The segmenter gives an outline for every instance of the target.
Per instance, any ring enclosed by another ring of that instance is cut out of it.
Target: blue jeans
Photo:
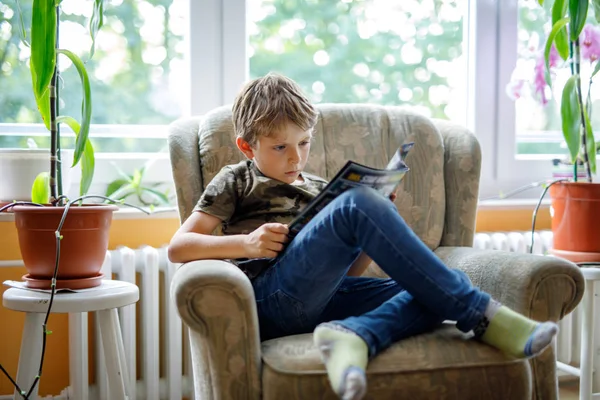
[[[289,244],[273,266],[255,278],[252,282],[255,293],[262,341],[287,335],[311,332],[320,322],[333,321],[358,334],[368,345],[371,358],[393,343],[404,338],[432,330],[446,320],[456,321],[458,330],[469,332],[482,321],[491,296],[472,286],[466,275],[461,271],[448,268],[416,235],[399,215],[393,203],[372,189],[355,188],[340,195],[312,219]],[[379,265],[391,279],[346,276],[351,265],[363,251]]]

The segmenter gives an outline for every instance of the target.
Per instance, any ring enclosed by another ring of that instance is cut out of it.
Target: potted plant
[[[60,0],[33,0],[31,23],[31,56],[29,61],[33,90],[39,112],[50,135],[49,170],[38,175],[32,186],[32,204],[12,204],[21,252],[28,274],[23,277],[29,287],[50,288],[52,280],[56,278],[56,287],[83,288],[98,285],[102,277],[99,272],[105,257],[108,246],[108,235],[113,213],[118,207],[111,205],[82,205],[81,200],[85,199],[93,177],[95,158],[93,148],[88,136],[92,112],[92,100],[89,80],[85,65],[79,57],[67,49],[59,49],[58,42],[60,15]],[[58,58],[61,54],[69,58],[80,75],[83,93],[81,122],[72,117],[59,115],[57,89],[59,79]],[[63,190],[60,164],[62,155],[59,124],[66,124],[77,134],[71,166],[81,165],[80,198],[68,202]],[[102,24],[103,12],[103,0],[95,0],[93,14],[89,24],[93,43]],[[92,43],[91,56],[95,49]]]
[[[568,150],[568,158],[564,160],[554,160],[554,179],[548,187],[550,193],[553,237],[553,254],[575,262],[600,261],[600,237],[597,233],[600,225],[600,184],[593,182],[593,176],[596,172],[596,160],[597,148],[591,123],[592,103],[590,94],[592,79],[600,69],[600,30],[592,23],[587,23],[589,11],[593,9],[596,20],[600,22],[600,0],[555,0],[551,7],[551,29],[546,40],[543,52],[535,68],[534,91],[540,98],[543,105],[548,104],[548,95],[553,84],[553,73],[560,68],[568,68],[569,76],[557,101],[560,109],[562,133]],[[593,69],[588,84],[587,96],[583,95],[581,70],[582,60],[590,62]],[[517,97],[525,81],[518,80],[510,83],[507,89],[510,95]],[[543,6],[544,0],[539,0],[539,5]]]

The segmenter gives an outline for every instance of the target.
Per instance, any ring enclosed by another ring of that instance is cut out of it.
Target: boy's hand
[[[284,248],[284,244],[288,241],[287,235],[288,233],[288,229],[286,225],[279,223],[266,223],[261,226],[251,233],[246,236],[245,243],[245,248],[249,258],[274,258]]]
[[[397,196],[396,192],[392,192],[389,196],[389,198],[393,203],[396,200]]]

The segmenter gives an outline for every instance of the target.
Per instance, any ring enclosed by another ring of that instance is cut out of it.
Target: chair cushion
[[[400,341],[383,352],[370,362],[367,370],[368,388],[366,399],[518,399],[529,399],[531,395],[531,375],[529,364],[524,360],[512,359],[490,346],[471,339],[450,324],[445,324],[437,330]],[[262,345],[263,369],[263,399],[337,399],[329,385],[324,366],[312,341],[312,334],[302,334],[265,341]]]

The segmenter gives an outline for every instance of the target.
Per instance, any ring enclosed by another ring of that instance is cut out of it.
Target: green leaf
[[[80,183],[80,196],[86,195],[88,192],[92,182],[94,174],[95,166],[95,155],[93,146],[89,138],[86,141],[83,156],[81,160],[82,175]]]
[[[48,204],[50,200],[49,172],[42,172],[37,175],[34,181],[32,186],[31,193],[32,202],[40,204]]]
[[[135,169],[134,171],[132,183],[134,186],[135,187],[141,187],[142,173],[139,169]]]
[[[26,47],[30,47],[30,44],[27,39],[27,34],[25,26],[25,22],[24,22],[22,9],[20,4],[20,0],[16,0],[16,6],[19,17],[19,23],[21,39],[24,44]]]
[[[557,33],[554,42],[556,46],[558,53],[563,60],[567,60],[569,54],[568,39],[568,35],[565,27],[562,27]],[[567,9],[567,4],[566,0],[556,0],[552,6],[552,27],[560,20],[565,17]]]
[[[572,163],[576,162],[579,152],[581,144],[580,130],[581,126],[581,111],[579,102],[577,96],[577,91],[576,87],[578,76],[573,74],[567,81],[562,92],[561,105],[562,131],[570,153]]]
[[[149,188],[144,188],[144,190],[142,191],[150,193],[158,199],[159,201],[160,202],[166,205],[170,204],[169,203],[169,200],[166,194],[163,193],[159,191]]]
[[[595,17],[596,21],[599,22],[600,22],[600,0],[592,0],[592,4]]]
[[[588,156],[590,167],[592,174],[595,174],[597,169],[596,162],[596,145],[594,136],[593,132],[593,128],[589,117],[592,112],[592,105],[590,91],[592,82],[590,78],[590,86],[588,89],[588,93],[584,110],[585,123],[586,131],[586,148]]]
[[[92,109],[92,104],[90,84],[87,72],[83,63],[80,58],[69,50],[59,49],[58,53],[66,55],[74,64],[79,74],[81,81],[83,90],[82,107],[82,114],[81,127],[76,139],[73,166],[75,166],[80,160],[84,152],[89,133]]]
[[[86,141],[83,156],[81,160],[81,168],[82,174],[80,184],[80,195],[85,195],[88,191],[94,176],[95,164],[95,155],[93,146],[88,137]],[[67,116],[59,116],[57,119],[57,123],[66,123],[74,132],[78,139],[80,132],[80,125],[74,118]]]
[[[50,129],[50,122],[49,87],[53,75],[56,63],[56,28],[57,22],[56,9],[54,5],[54,1],[44,0],[34,0],[32,8],[31,37],[31,49],[30,66],[34,95],[39,111],[47,128]]]
[[[99,31],[103,25],[103,8],[104,0],[94,0],[94,6],[92,16],[90,20],[90,25],[89,25],[91,40],[92,38],[92,44],[90,50],[90,59],[93,58],[95,51],[95,44],[97,35]]]
[[[119,200],[123,200],[127,198],[127,197],[136,193],[136,192],[135,188],[130,184],[126,184],[128,185],[123,186],[111,194],[111,196],[107,196],[112,199]]]
[[[592,174],[596,174],[596,147],[595,140],[592,127],[587,110],[586,111],[584,107],[584,111],[586,123],[586,147],[588,155],[588,160]]]
[[[570,40],[575,41],[579,37],[584,26],[586,21],[588,12],[589,0],[569,0],[569,12],[571,17],[571,21],[569,29],[570,33]]]
[[[129,183],[129,181],[124,179],[117,179],[111,182],[110,182],[106,190],[105,195],[106,197],[110,197],[112,194],[125,185]]]
[[[561,19],[554,24],[545,44],[544,56],[545,62],[545,79],[549,86],[553,86],[552,85],[550,74],[550,67],[549,62],[550,54],[552,45],[559,31],[569,22],[569,18],[567,17]],[[568,48],[567,51],[568,54]]]
[[[594,69],[590,78],[590,81],[600,70],[600,61],[596,61],[596,64]]]
[[[125,180],[126,180],[131,183],[132,181],[133,183],[133,177],[124,172],[116,163],[112,162],[111,163],[115,169],[116,169],[118,174]]]

